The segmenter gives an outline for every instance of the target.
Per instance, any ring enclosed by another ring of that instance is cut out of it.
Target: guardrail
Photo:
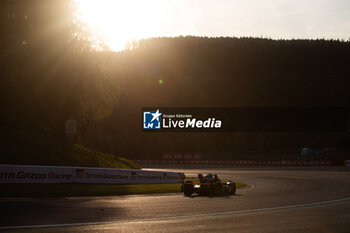
[[[213,165],[234,165],[255,166],[350,166],[350,162],[342,160],[133,160],[139,164],[190,164]]]
[[[183,173],[175,172],[154,171],[126,169],[101,168],[85,167],[73,167],[51,166],[18,165],[0,165],[0,183],[79,183],[124,184],[141,184],[174,183],[182,182]]]

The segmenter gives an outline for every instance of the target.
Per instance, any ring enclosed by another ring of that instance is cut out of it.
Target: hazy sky
[[[348,40],[350,36],[350,0],[230,0],[76,0],[80,5],[83,20],[87,21],[101,35],[114,50],[121,49],[127,40],[163,36],[195,35],[216,37],[221,36],[233,36],[240,37],[244,36],[280,38],[290,39],[295,38],[331,38]]]
[[[350,39],[350,0],[344,0],[259,0],[182,0],[180,1],[173,1],[187,20],[187,27],[186,32],[200,35],[215,36],[260,36],[278,38],[337,38]],[[176,27],[168,29],[170,31],[175,28],[179,34],[183,29],[180,22],[181,17],[177,17],[178,21]]]

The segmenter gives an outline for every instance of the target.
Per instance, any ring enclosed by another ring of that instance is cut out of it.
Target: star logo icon
[[[158,108],[156,112],[151,114],[153,116],[151,122],[153,122],[155,120],[159,121],[159,115],[160,117],[162,113],[159,112],[159,110]]]
[[[161,116],[162,114],[158,108],[156,111],[143,111],[143,129],[161,129]]]

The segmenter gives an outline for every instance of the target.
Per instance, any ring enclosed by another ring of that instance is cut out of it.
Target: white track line
[[[192,217],[203,217],[223,215],[236,214],[252,213],[256,212],[269,211],[285,209],[289,209],[303,207],[307,207],[320,205],[336,203],[336,202],[349,201],[350,197],[347,198],[318,202],[304,204],[300,204],[283,206],[276,207],[262,208],[247,210],[235,211],[231,211],[212,213],[202,214],[186,215],[174,216],[154,218],[150,218],[130,220],[105,221],[101,222],[91,222],[75,223],[57,224],[35,225],[14,226],[0,227],[0,230],[11,229],[20,229],[41,228],[67,227],[83,226],[92,225],[114,224],[121,223],[132,223],[149,221],[149,222],[153,221],[170,220],[180,219]]]

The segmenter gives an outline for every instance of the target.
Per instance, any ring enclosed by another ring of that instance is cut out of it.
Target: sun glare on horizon
[[[127,44],[135,45],[132,41],[153,37],[174,37],[182,35],[217,37],[224,36],[247,37],[261,37],[277,39],[315,39],[319,38],[332,39],[347,39],[350,26],[349,15],[350,3],[344,1],[324,0],[317,4],[310,2],[301,5],[292,0],[275,0],[268,4],[266,1],[254,0],[249,1],[241,0],[234,1],[230,0],[222,0],[218,1],[210,0],[92,0],[74,0],[77,4],[77,14],[79,19],[87,24],[92,36],[91,40],[96,41],[95,45],[98,47],[98,41],[103,42],[110,50],[119,51],[128,48]]]
[[[88,25],[93,32],[94,40],[101,41],[108,46],[108,48],[114,51],[119,51],[125,49],[127,44],[144,38],[155,37],[165,35],[164,24],[167,20],[166,11],[168,1],[156,0],[83,0],[75,0],[77,4],[78,16],[80,20]]]

